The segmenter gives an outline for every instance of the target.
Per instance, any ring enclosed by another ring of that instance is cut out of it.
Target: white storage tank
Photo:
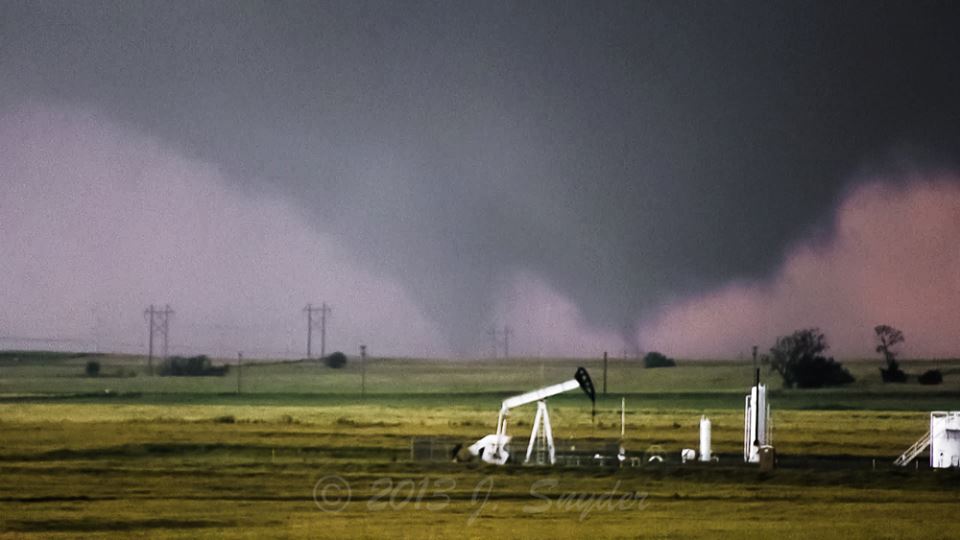
[[[712,453],[711,447],[712,427],[710,419],[702,415],[700,423],[700,437],[699,460],[702,462],[707,462],[711,461]]]
[[[941,411],[933,411],[930,416],[930,468],[960,468],[960,411],[945,412]]]
[[[759,368],[756,373],[756,384],[751,389],[750,394],[745,397],[744,420],[744,462],[760,463],[760,447],[772,444],[772,439],[769,419],[770,413],[766,398],[767,387],[759,382]]]

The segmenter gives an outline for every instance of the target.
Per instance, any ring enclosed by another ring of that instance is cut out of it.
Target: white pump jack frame
[[[555,450],[549,416],[545,399],[580,387],[580,383],[576,378],[567,381],[508,398],[503,401],[498,417],[497,434],[486,436],[470,447],[470,451],[475,455],[480,455],[481,459],[489,463],[502,464],[506,463],[510,453],[504,448],[511,438],[507,436],[507,417],[511,409],[538,401],[538,409],[529,443],[525,461],[529,462],[533,447],[539,430],[542,426],[548,446],[549,456],[551,465],[555,463]]]
[[[540,432],[541,424],[547,446],[549,462],[552,466],[556,463],[555,449],[549,415],[545,400],[541,400],[537,402],[538,407],[533,426],[525,458],[525,463],[529,463],[535,444],[537,438]]]

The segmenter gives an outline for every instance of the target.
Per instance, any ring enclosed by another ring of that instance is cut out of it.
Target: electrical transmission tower
[[[513,335],[513,330],[509,326],[505,325],[503,331],[503,338],[504,358],[510,358],[509,348],[510,336]]]
[[[171,315],[174,313],[168,304],[161,309],[151,304],[147,310],[145,310],[144,315],[148,322],[148,371],[151,376],[154,372],[153,367],[154,347],[157,339],[161,340],[162,354],[162,358],[168,358],[169,323]]]
[[[326,322],[327,316],[333,311],[325,302],[319,307],[314,307],[310,303],[303,309],[307,314],[307,359],[312,359],[312,336],[314,328],[319,328],[321,335],[321,358],[325,357]],[[319,313],[320,317],[315,317],[315,313]]]
[[[492,327],[485,333],[491,337],[492,353],[492,358],[497,359],[500,346],[502,336],[502,341],[504,358],[509,358],[509,349],[510,337],[514,334],[514,330],[507,325],[505,325],[502,331],[501,331],[494,327]]]
[[[499,338],[498,340],[499,332],[495,327],[491,327],[486,333],[487,335],[491,337],[492,353],[492,358],[496,359],[498,354]]]

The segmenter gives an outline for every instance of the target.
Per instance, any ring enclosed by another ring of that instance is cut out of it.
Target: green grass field
[[[460,362],[377,358],[366,365],[366,395],[360,396],[360,367],[353,361],[343,371],[305,363],[245,365],[239,396],[235,371],[224,377],[174,378],[145,376],[142,357],[100,356],[102,377],[82,376],[88,356],[0,352],[0,537],[55,538],[141,536],[172,538],[224,537],[360,538],[771,538],[958,538],[960,527],[951,516],[960,501],[960,472],[893,468],[889,462],[926,431],[930,409],[960,410],[960,362],[907,364],[911,373],[936,365],[946,373],[943,386],[881,385],[876,362],[847,362],[859,381],[849,388],[811,391],[781,390],[771,378],[775,446],[783,466],[769,473],[741,463],[743,395],[752,382],[752,366],[735,362],[682,362],[677,368],[645,370],[632,361],[610,360],[607,396],[598,399],[595,419],[588,400],[577,391],[550,400],[558,448],[618,439],[620,397],[627,398],[626,447],[636,457],[658,444],[667,455],[665,464],[618,468],[596,465],[552,468],[411,461],[411,437],[470,442],[494,430],[500,400],[505,396],[569,378],[578,364],[587,365],[600,391],[603,385],[600,361],[544,360]],[[711,416],[720,463],[680,465],[679,450],[697,447],[699,415]],[[511,431],[519,440],[527,437],[534,406],[515,412]]]

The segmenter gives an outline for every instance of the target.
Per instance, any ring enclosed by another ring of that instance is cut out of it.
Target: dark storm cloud
[[[239,189],[257,195],[282,196],[306,209],[317,228],[342,240],[366,266],[403,283],[458,350],[474,353],[493,309],[491,291],[511,272],[531,272],[571,299],[593,326],[621,331],[674,295],[697,293],[730,280],[764,277],[780,262],[786,246],[825,220],[846,187],[840,180],[895,149],[947,161],[960,147],[960,45],[957,6],[934,2],[582,2],[303,2],[218,2],[14,3],[2,4],[1,101],[7,107],[26,99],[94,107],[115,120],[163,140],[191,157],[218,164]]]

